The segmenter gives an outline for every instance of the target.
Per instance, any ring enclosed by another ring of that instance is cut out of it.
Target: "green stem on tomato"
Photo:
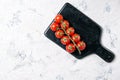
[[[69,38],[70,39],[77,49],[79,53],[80,55],[81,53],[81,52],[77,45],[76,44],[72,39],[66,32],[65,29],[61,28],[59,29],[62,29],[64,32]]]

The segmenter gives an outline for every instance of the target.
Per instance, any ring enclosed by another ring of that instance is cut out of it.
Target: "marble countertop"
[[[0,80],[118,80],[120,77],[119,72],[120,74],[120,19],[120,0],[53,0],[55,1],[49,0],[0,0]],[[50,23],[51,21],[66,2],[69,2],[95,21],[103,28],[103,33],[101,41],[104,46],[112,51],[116,55],[115,60],[111,63],[107,63],[100,58],[96,55],[91,55],[83,59],[79,60],[69,54],[61,48],[45,37],[43,33]]]

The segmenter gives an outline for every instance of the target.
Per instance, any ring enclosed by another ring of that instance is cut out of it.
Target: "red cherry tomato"
[[[57,23],[52,23],[50,27],[51,30],[53,31],[57,31],[59,28],[59,24]]]
[[[77,45],[82,52],[86,47],[86,43],[83,41],[79,41],[77,44]]]
[[[69,27],[66,31],[67,34],[71,36],[72,35],[74,34],[75,30],[73,27]]]
[[[64,20],[61,24],[61,28],[65,29],[65,31],[68,27],[69,29],[69,22],[66,20]]]
[[[64,32],[61,30],[59,30],[55,32],[55,36],[58,38],[62,38],[64,36]]]
[[[70,53],[73,53],[76,49],[74,45],[75,44],[69,43],[71,44],[66,45],[66,51]]]
[[[72,35],[72,40],[77,43],[78,42],[80,41],[80,37],[78,33],[77,35],[76,33]]]
[[[63,21],[63,16],[60,14],[58,14],[55,18],[55,20],[54,18],[55,22],[60,23]]]
[[[66,45],[70,43],[70,40],[68,36],[63,36],[61,39],[61,43],[64,45]]]

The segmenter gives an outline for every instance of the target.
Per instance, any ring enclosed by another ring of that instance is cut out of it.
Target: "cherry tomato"
[[[59,28],[59,24],[57,23],[52,23],[50,27],[51,30],[53,31],[57,31]]]
[[[61,28],[65,29],[65,31],[68,27],[69,29],[69,22],[66,20],[64,20],[61,24]]]
[[[82,52],[86,47],[86,43],[83,41],[79,41],[77,44],[77,45]]]
[[[77,43],[78,42],[80,41],[80,37],[78,33],[77,35],[76,33],[72,35],[72,40]]]
[[[64,45],[66,45],[70,43],[70,40],[68,36],[63,36],[61,39],[61,43]]]
[[[55,22],[60,23],[63,21],[63,16],[60,14],[58,14],[55,18],[55,20],[54,18]]]
[[[66,31],[67,34],[71,36],[72,35],[74,34],[75,30],[73,27],[69,27]]]
[[[71,44],[66,45],[66,51],[70,53],[73,53],[76,49],[74,45],[75,44],[69,43]]]
[[[64,34],[63,30],[59,30],[55,32],[55,36],[58,38],[62,38],[64,35]]]

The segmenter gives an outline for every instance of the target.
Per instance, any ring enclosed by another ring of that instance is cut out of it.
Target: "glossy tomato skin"
[[[86,47],[86,43],[83,41],[79,41],[77,44],[77,45],[82,52]]]
[[[67,34],[71,36],[72,35],[74,34],[75,30],[73,27],[69,27],[66,31]]]
[[[70,40],[68,36],[63,36],[61,39],[61,43],[64,45],[66,45],[70,43]]]
[[[60,14],[59,14],[54,18],[56,19],[54,19],[56,23],[61,23],[63,20],[63,16]]]
[[[80,41],[80,37],[78,33],[77,35],[76,33],[72,35],[72,40],[77,43],[78,42]]]
[[[66,20],[64,20],[61,24],[61,28],[67,30],[65,29],[69,28],[69,22]]]
[[[59,24],[54,22],[54,24],[53,22],[50,26],[50,29],[53,31],[57,31],[59,28]]]
[[[76,49],[74,45],[75,44],[69,43],[71,44],[66,45],[66,51],[70,53],[73,53]]]
[[[55,35],[58,39],[63,37],[64,35],[64,34],[63,30],[59,30],[55,32]]]

